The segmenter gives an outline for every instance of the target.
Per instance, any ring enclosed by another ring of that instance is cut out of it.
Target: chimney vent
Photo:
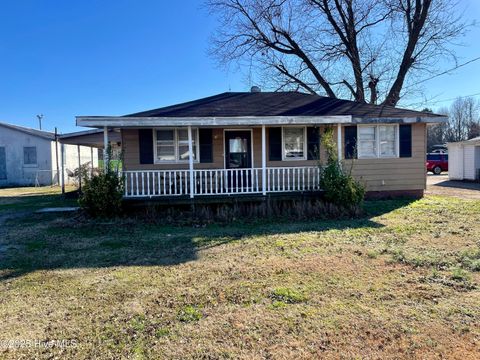
[[[261,92],[261,88],[257,86],[252,86],[250,90],[250,92],[254,93]]]

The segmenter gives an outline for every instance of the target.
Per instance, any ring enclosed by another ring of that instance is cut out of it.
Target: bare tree
[[[464,98],[457,98],[447,109],[446,107],[436,110],[437,113],[448,116],[448,122],[440,124],[429,126],[427,133],[427,147],[430,151],[433,145],[442,144],[449,142],[463,141],[475,137],[480,136],[480,102],[476,99],[472,97],[468,97]]]
[[[480,107],[478,101],[474,98],[468,97],[466,98],[458,98],[451,104],[449,112],[449,122],[448,141],[460,141],[469,139],[472,134],[472,130],[479,124],[479,109]]]
[[[333,98],[344,97],[363,102],[377,103],[381,100],[385,104],[396,106],[406,88],[414,88],[417,80],[426,74],[430,75],[436,68],[439,59],[448,56],[455,61],[455,55],[451,50],[451,44],[464,33],[467,26],[457,14],[455,1],[445,0],[207,0],[208,7],[221,21],[213,37],[212,54],[223,64],[246,61],[267,79],[268,86],[276,85],[276,89],[300,89],[312,93],[321,93]]]

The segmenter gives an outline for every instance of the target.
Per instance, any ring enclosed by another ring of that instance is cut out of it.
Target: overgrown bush
[[[79,204],[88,214],[94,217],[113,217],[119,214],[122,209],[123,185],[123,180],[119,175],[119,173],[107,165],[107,170],[93,175],[86,174],[83,178],[84,186],[83,184],[82,192],[79,198]]]
[[[322,140],[325,147],[327,155],[327,162],[325,167],[322,167],[320,182],[320,186],[324,192],[325,199],[331,203],[353,209],[360,206],[363,202],[365,194],[365,188],[363,184],[353,178],[351,173],[352,167],[347,172],[338,158],[336,145],[333,139],[333,130],[330,128],[325,131]]]
[[[124,209],[126,213],[141,217],[148,222],[166,224],[202,226],[210,223],[226,224],[237,221],[254,223],[260,219],[274,221],[290,221],[294,220],[305,221],[323,219],[339,219],[360,216],[361,212],[359,208],[347,208],[313,197],[294,199],[277,199],[268,197],[262,201],[238,201],[234,200],[217,203],[187,205],[156,204],[152,203],[128,207]]]

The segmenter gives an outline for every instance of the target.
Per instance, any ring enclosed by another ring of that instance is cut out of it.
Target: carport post
[[[90,147],[91,157],[90,155],[91,159],[91,167],[90,165],[91,171],[91,176],[93,176],[94,168],[94,162],[93,147]]]
[[[58,136],[57,127],[55,127],[55,147],[56,165],[56,171],[57,183],[60,184],[60,180],[59,165],[58,144],[59,146],[58,140]]]
[[[109,164],[108,143],[108,129],[105,125],[104,130],[104,149],[103,153],[104,157],[103,162],[104,160],[104,172],[107,173]]]
[[[65,179],[64,175],[65,171],[64,166],[64,156],[65,158],[64,149],[64,145],[65,144],[61,143],[61,186],[62,194],[65,194]]]
[[[82,181],[81,176],[82,178],[81,159],[81,155],[80,150],[81,152],[80,145],[77,145],[78,159],[78,174],[79,186],[79,190],[81,193],[82,185]]]

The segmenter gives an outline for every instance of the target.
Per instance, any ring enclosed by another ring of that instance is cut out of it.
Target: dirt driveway
[[[480,183],[467,182],[459,181],[451,181],[448,179],[448,175],[435,175],[427,174],[427,187],[426,194],[441,195],[453,196],[464,199],[471,199],[480,200]]]

